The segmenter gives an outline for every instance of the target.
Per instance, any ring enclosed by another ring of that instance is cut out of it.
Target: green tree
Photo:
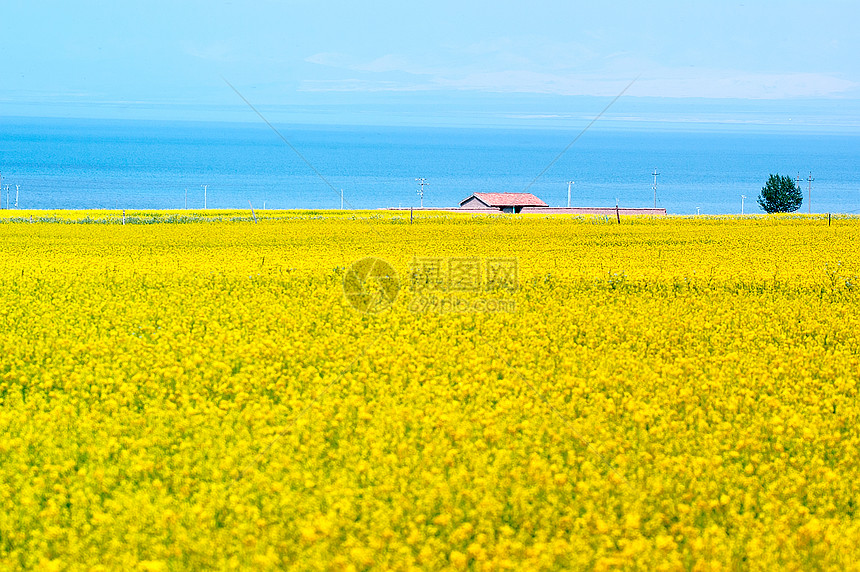
[[[802,204],[803,194],[801,190],[789,176],[785,176],[770,174],[769,178],[766,184],[762,189],[758,199],[758,203],[763,210],[768,213],[787,212],[793,212],[798,210]]]

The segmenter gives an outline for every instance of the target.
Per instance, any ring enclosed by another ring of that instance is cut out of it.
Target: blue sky
[[[568,127],[595,115],[635,77],[639,78],[605,117],[606,125],[783,126],[860,131],[860,33],[860,3],[855,0],[706,2],[654,0],[650,2],[515,1],[354,2],[310,0],[96,2],[87,0],[73,2],[4,0],[0,53],[0,115],[15,115],[249,121],[258,120],[221,79],[226,78],[273,121],[304,123],[553,126]]]

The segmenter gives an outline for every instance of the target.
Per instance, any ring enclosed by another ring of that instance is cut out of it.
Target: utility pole
[[[657,177],[661,174],[657,171],[656,167],[652,174],[654,178],[653,186],[654,200],[654,207],[656,210],[657,206]]]
[[[16,184],[16,195],[15,206],[16,210],[18,208],[19,190],[19,185]]]
[[[567,208],[570,208],[571,204],[571,187],[574,183],[574,181],[568,181],[568,187],[567,204]]]
[[[207,208],[207,191],[208,185],[201,185],[204,189],[204,210],[208,209]]]
[[[420,205],[423,210],[424,188],[426,184],[426,178],[422,178],[418,178],[414,179],[419,183],[419,189],[417,192],[420,198]]]
[[[340,209],[343,210],[344,208],[344,199],[343,190],[341,187],[340,191],[341,199],[341,204]]]
[[[187,210],[187,188],[185,188],[185,196],[184,209]]]
[[[742,200],[742,204],[741,215],[744,215],[744,205],[745,195],[741,195]]]
[[[808,179],[808,214],[811,214],[811,184],[814,180],[810,171]]]

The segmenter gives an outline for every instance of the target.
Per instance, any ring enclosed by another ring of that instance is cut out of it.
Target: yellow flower
[[[854,483],[858,481],[857,328],[860,218],[803,216],[630,219],[612,225],[598,218],[424,214],[411,224],[392,213],[265,212],[254,225],[241,211],[209,212],[184,225],[176,213],[134,213],[134,220],[175,221],[121,226],[114,212],[51,213],[73,223],[17,222],[0,213],[0,383],[0,568],[140,570],[278,568],[350,570],[378,569],[839,569],[860,558]],[[398,293],[385,311],[361,314],[344,294],[344,276],[352,262],[370,257],[386,261],[398,275]],[[514,260],[516,285],[486,288],[488,272]],[[436,271],[433,291],[412,286],[415,265]],[[444,286],[452,276],[477,280],[474,289]]]

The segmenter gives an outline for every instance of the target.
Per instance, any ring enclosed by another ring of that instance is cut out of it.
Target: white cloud
[[[393,54],[388,54],[366,63],[351,66],[352,69],[377,73],[381,73],[397,71],[401,71],[409,73],[420,73],[410,63],[405,57]]]
[[[629,94],[635,96],[679,98],[785,99],[792,98],[820,98],[835,97],[852,92],[860,87],[857,83],[823,74],[798,73],[790,74],[759,74],[712,71],[703,71],[692,73],[681,70],[664,72],[657,75],[643,75],[630,90]],[[574,74],[553,74],[524,71],[510,71],[470,74],[464,77],[455,79],[437,78],[436,83],[441,87],[492,92],[509,92],[607,96],[617,94],[635,74],[632,69],[627,76],[616,73],[616,77],[582,76]]]
[[[352,57],[345,54],[334,52],[321,52],[304,58],[306,62],[329,67],[342,68],[348,69],[353,65],[354,61]]]
[[[614,96],[634,77],[641,76],[628,94],[635,96],[678,98],[785,99],[794,98],[835,98],[860,95],[860,83],[824,72],[754,72],[741,70],[666,66],[624,50],[612,52],[603,56],[575,42],[553,41],[537,37],[506,38],[500,37],[461,45],[444,46],[431,54],[427,53],[418,60],[399,53],[387,53],[378,57],[361,59],[341,53],[325,52],[312,55],[305,61],[347,72],[341,80],[321,81],[310,78],[303,82],[303,89],[318,91],[424,91],[439,90],[598,96]]]
[[[628,95],[648,97],[685,98],[779,99],[798,98],[833,98],[856,92],[860,87],[859,83],[822,73],[753,73],[725,70],[653,68],[644,62],[620,58],[605,62],[606,70],[602,73],[579,73],[576,69],[545,71],[529,69],[499,69],[475,70],[473,66],[456,68],[426,67],[417,66],[401,55],[390,54],[365,62],[356,62],[341,54],[322,53],[310,57],[306,61],[359,73],[359,77],[351,77],[338,80],[305,80],[301,89],[312,91],[424,91],[443,90],[570,95],[611,96],[616,94],[635,76],[642,74]],[[392,78],[392,71],[408,76]],[[650,67],[651,71],[641,72]]]
[[[700,71],[672,70],[654,76],[643,78],[630,92],[635,95],[661,97],[684,98],[688,97],[703,98],[773,99],[838,97],[856,91],[860,84],[830,75],[817,73],[757,73],[705,70]]]
[[[352,78],[347,79],[329,80],[307,80],[300,82],[299,91],[310,92],[391,92],[428,91],[434,88],[432,86],[420,84],[412,84],[399,82],[368,80]]]

